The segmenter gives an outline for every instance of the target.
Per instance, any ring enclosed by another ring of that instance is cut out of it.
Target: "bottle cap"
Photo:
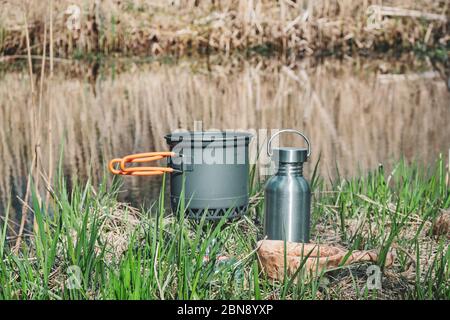
[[[307,161],[308,155],[308,149],[304,148],[285,147],[281,147],[279,148],[273,148],[273,153],[275,162],[284,163],[302,163]]]

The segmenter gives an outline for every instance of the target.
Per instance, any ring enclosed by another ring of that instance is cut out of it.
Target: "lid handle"
[[[267,153],[269,157],[272,157],[273,153],[272,147],[271,145],[272,141],[274,138],[282,133],[294,133],[303,137],[307,144],[308,151],[307,153],[307,157],[309,157],[311,153],[311,146],[310,142],[306,136],[304,134],[297,130],[291,129],[283,129],[272,135],[268,142],[267,147]]]

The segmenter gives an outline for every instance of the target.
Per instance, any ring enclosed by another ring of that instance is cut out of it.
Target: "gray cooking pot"
[[[167,164],[175,170],[170,176],[170,194],[172,211],[176,211],[179,206],[184,183],[184,198],[188,218],[199,219],[205,214],[207,219],[220,219],[228,212],[228,218],[240,217],[248,208],[248,192],[249,158],[248,146],[252,137],[250,133],[231,131],[222,131],[190,132],[186,131],[167,134],[165,138],[172,152],[176,152],[176,156],[170,157]]]

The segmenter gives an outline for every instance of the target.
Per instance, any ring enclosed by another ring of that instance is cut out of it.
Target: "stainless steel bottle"
[[[267,239],[276,240],[284,240],[292,242],[309,242],[310,218],[310,205],[311,193],[309,184],[303,176],[303,163],[307,161],[311,150],[310,143],[306,136],[296,130],[286,129],[278,132],[269,139],[267,149],[268,154],[276,164],[276,174],[267,181],[265,188],[265,210],[264,231]],[[289,147],[272,148],[271,144],[273,139],[278,135],[285,132],[294,133],[303,137],[307,144],[308,148],[293,148]]]

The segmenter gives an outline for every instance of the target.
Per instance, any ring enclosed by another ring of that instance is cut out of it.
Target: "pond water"
[[[250,130],[258,134],[254,142],[254,150],[266,143],[267,136],[275,129],[294,128],[303,132],[311,139],[313,150],[311,160],[305,171],[308,177],[320,155],[319,172],[326,177],[335,177],[337,167],[341,175],[351,177],[383,164],[388,168],[401,158],[426,164],[435,161],[441,152],[447,160],[450,146],[450,92],[443,77],[424,62],[348,59],[304,60],[288,65],[276,60],[262,58],[248,60],[232,59],[219,63],[209,60],[193,61],[139,63],[134,61],[115,61],[103,65],[66,61],[60,61],[52,76],[45,74],[46,81],[40,87],[39,76],[35,74],[34,86],[35,94],[31,94],[29,76],[25,70],[10,70],[1,75],[0,98],[0,155],[5,174],[0,177],[0,202],[5,203],[10,196],[17,207],[21,205],[16,196],[24,197],[29,170],[37,161],[40,173],[51,180],[61,154],[62,166],[67,177],[86,180],[89,175],[95,184],[100,182],[105,172],[111,178],[105,169],[109,159],[132,153],[167,150],[163,136],[176,129],[193,129],[201,124],[203,129],[231,129]],[[157,198],[161,179],[157,177],[125,177],[121,198],[139,206],[143,203],[147,206]],[[287,136],[281,142],[286,145],[302,145],[298,138]],[[260,162],[267,165],[267,157],[261,152]]]

